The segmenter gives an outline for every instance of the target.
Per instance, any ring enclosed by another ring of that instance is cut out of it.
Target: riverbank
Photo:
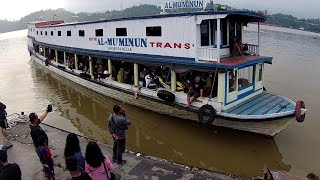
[[[114,170],[122,176],[122,179],[179,179],[183,180],[208,179],[216,179],[239,180],[243,178],[215,172],[211,172],[173,163],[153,157],[141,155],[137,153],[126,151],[123,158],[127,160],[127,164],[121,166],[114,164]],[[19,123],[10,130],[9,134],[15,139],[12,141],[13,147],[8,150],[9,162],[14,162],[20,165],[22,172],[22,179],[27,180],[40,180],[45,179],[40,162],[34,150],[29,132],[28,123]],[[69,179],[69,173],[65,168],[63,153],[65,143],[65,139],[69,132],[64,131],[42,123],[42,127],[49,137],[49,145],[52,150],[55,166],[56,179]],[[98,142],[104,154],[111,158],[112,155],[112,147],[108,145]],[[85,137],[79,136],[82,151],[84,152],[88,141],[95,141]]]

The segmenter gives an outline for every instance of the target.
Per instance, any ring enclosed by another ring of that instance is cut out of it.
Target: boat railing
[[[259,45],[249,44],[245,44],[248,46],[248,50],[250,54],[259,55]]]
[[[210,61],[218,61],[218,63],[220,59],[219,54],[219,50],[217,48],[207,47],[199,47],[198,50],[198,56],[199,60]]]

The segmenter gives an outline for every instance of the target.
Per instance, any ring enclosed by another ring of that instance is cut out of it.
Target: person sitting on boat
[[[239,39],[235,36],[234,36],[232,40],[232,43],[230,47],[231,47],[231,56],[241,56],[243,55],[242,46],[241,40]]]
[[[190,107],[192,102],[193,102],[198,98],[200,97],[201,99],[203,96],[204,83],[201,79],[199,75],[198,74],[195,78],[195,82],[193,82],[189,89],[188,95],[187,97],[188,107]]]
[[[98,64],[96,64],[93,69],[93,75],[95,80],[98,79]]]
[[[151,77],[149,72],[146,72],[145,79],[145,87],[148,88],[148,87],[151,82]]]
[[[74,59],[70,58],[69,63],[69,69],[71,69],[72,73],[74,68],[75,70],[75,63]]]
[[[251,54],[249,50],[248,44],[247,43],[243,45],[243,49],[242,50],[244,55],[250,55]]]
[[[118,72],[117,78],[118,82],[119,82],[123,83],[124,81],[124,69],[121,67]]]
[[[98,80],[103,79],[104,79],[103,73],[104,71],[103,65],[101,63],[98,67],[97,72],[98,76]]]

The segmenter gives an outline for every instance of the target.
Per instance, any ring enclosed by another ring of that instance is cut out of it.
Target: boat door
[[[236,70],[232,70],[234,71],[230,71],[226,72],[226,91],[225,102],[225,106],[226,106],[237,99],[238,95],[238,71]]]

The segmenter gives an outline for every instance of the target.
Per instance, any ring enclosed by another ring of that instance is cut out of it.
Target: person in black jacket
[[[8,140],[8,136],[6,128],[8,128],[7,115],[7,113],[5,109],[6,109],[6,105],[4,105],[4,104],[0,102],[0,122],[1,132],[4,138],[4,144],[2,144],[8,148],[12,147],[12,145]]]
[[[21,170],[19,166],[20,165],[18,165],[14,163],[8,163],[8,157],[5,149],[1,149],[0,152],[0,165],[2,166],[1,171],[0,179],[3,180],[21,180],[21,176],[22,176]]]

